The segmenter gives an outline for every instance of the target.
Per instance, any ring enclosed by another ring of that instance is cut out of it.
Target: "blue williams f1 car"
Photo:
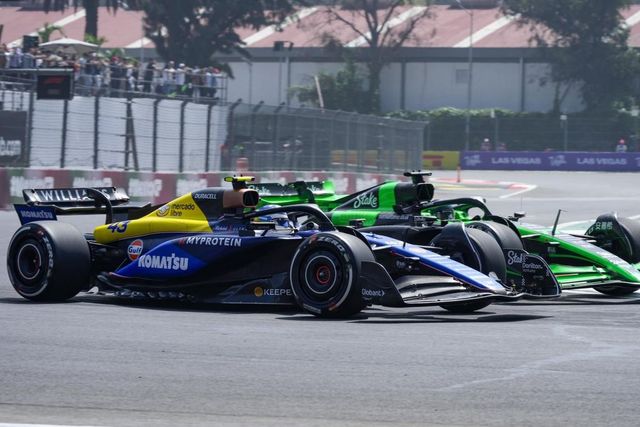
[[[314,205],[273,206],[255,209],[259,202],[259,193],[247,187],[248,177],[227,178],[234,188],[208,188],[181,196],[161,206],[132,206],[124,192],[111,188],[23,190],[26,204],[15,206],[23,224],[15,233],[10,243],[7,260],[9,276],[14,288],[22,296],[33,301],[62,301],[97,286],[102,292],[118,295],[134,295],[163,299],[176,298],[194,301],[228,304],[275,304],[296,305],[320,317],[348,317],[373,304],[393,307],[437,305],[452,311],[465,312],[476,310],[496,301],[513,301],[525,295],[554,296],[560,292],[555,280],[540,280],[539,285],[520,289],[504,287],[496,274],[486,275],[452,259],[445,249],[412,245],[396,239],[369,233],[363,234],[350,227],[337,227]],[[462,224],[452,224],[442,232],[453,248],[476,254],[484,260],[503,259],[500,248],[487,243],[486,233],[465,228]],[[84,235],[70,224],[56,221],[58,215],[106,213],[106,223],[95,228],[93,233]]]

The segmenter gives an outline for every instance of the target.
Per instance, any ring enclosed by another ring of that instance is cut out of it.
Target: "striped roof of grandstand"
[[[271,48],[275,41],[282,40],[293,42],[296,48],[322,47],[325,34],[329,34],[342,45],[350,47],[367,46],[361,36],[346,24],[329,20],[323,6],[301,9],[278,27],[271,26],[259,29],[241,28],[237,30],[248,48]],[[4,26],[1,42],[9,44],[20,44],[23,35],[36,33],[46,23],[60,26],[68,38],[83,39],[85,11],[81,8],[77,10],[70,8],[63,12],[51,12],[47,14],[41,11],[25,10],[14,7],[0,7],[0,25]],[[465,10],[455,9],[442,5],[430,6],[430,18],[421,21],[412,38],[404,46],[412,47],[465,48],[469,46],[469,15]],[[472,38],[474,47],[491,48],[529,48],[533,32],[528,27],[520,25],[511,18],[503,15],[497,8],[473,10],[474,32]],[[143,37],[142,20],[144,12],[119,9],[114,15],[101,6],[99,13],[99,35],[107,39],[103,47],[138,48],[153,48],[153,42]],[[631,31],[629,45],[640,48],[640,4],[621,11]],[[398,10],[389,25],[399,30],[415,15],[422,12],[422,6],[407,6]],[[352,23],[358,30],[366,33],[364,20],[347,11],[340,11],[341,16]],[[51,40],[63,37],[57,33],[53,33]]]

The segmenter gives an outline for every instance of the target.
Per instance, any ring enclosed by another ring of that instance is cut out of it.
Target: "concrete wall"
[[[421,62],[413,60],[405,64],[404,98],[402,94],[402,64],[398,62],[391,63],[385,67],[382,74],[381,105],[383,111],[400,110],[404,99],[404,109],[410,110],[452,107],[463,109],[467,107],[467,84],[466,77],[467,63],[463,61],[437,61]],[[472,108],[502,108],[515,111],[548,112],[553,106],[555,87],[549,80],[550,65],[544,63],[508,61],[483,61],[473,63]],[[256,103],[262,100],[270,106],[286,101],[287,69],[284,61],[280,69],[278,62],[253,62],[252,69],[253,83],[251,89],[251,102]],[[290,64],[290,86],[312,85],[314,75],[320,72],[335,73],[343,67],[341,63],[315,61],[298,58]],[[241,98],[249,103],[249,65],[245,62],[230,61],[235,77],[229,81],[228,94],[229,102]],[[562,106],[565,112],[574,112],[583,109],[577,86],[573,87]],[[281,74],[281,93],[278,97],[278,78]],[[297,100],[293,98],[290,105],[299,106]]]

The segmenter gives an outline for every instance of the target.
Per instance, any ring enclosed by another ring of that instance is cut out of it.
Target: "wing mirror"
[[[509,220],[517,222],[520,219],[525,217],[526,216],[526,212],[522,211],[516,211],[518,212],[514,212],[514,213],[512,216],[508,217]]]

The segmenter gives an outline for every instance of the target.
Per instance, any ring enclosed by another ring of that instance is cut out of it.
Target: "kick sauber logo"
[[[127,253],[130,260],[133,261],[137,260],[141,254],[144,246],[143,241],[139,239],[137,239],[134,241],[128,246]]]

